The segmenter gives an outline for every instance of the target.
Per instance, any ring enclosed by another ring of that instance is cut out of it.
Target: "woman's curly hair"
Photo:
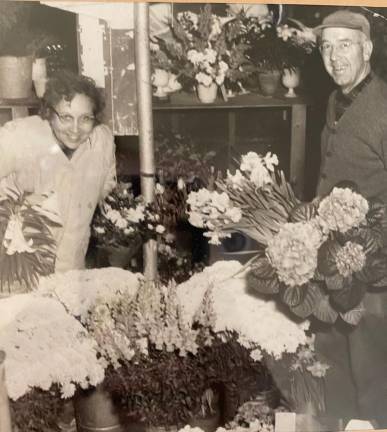
[[[49,80],[41,102],[40,115],[43,119],[49,119],[52,114],[52,107],[55,107],[62,100],[71,101],[78,94],[82,94],[90,98],[93,103],[93,113],[96,119],[97,123],[101,123],[102,115],[105,106],[105,102],[103,94],[97,87],[95,82],[92,78],[82,75],[80,75],[68,70],[63,70],[56,73]]]

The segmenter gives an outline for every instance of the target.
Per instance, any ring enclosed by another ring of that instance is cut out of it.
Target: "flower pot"
[[[192,427],[198,427],[205,432],[212,432],[216,431],[217,428],[221,426],[221,416],[219,408],[214,414],[206,416],[207,417],[196,417],[192,419],[188,424]]]
[[[197,87],[197,91],[198,97],[201,102],[206,104],[211,103],[213,103],[216,99],[218,87],[216,83],[212,82],[209,86],[205,86],[204,84],[198,84]]]
[[[277,70],[272,70],[274,71],[262,71],[258,73],[258,77],[261,90],[262,94],[266,96],[271,96],[275,94],[278,88],[281,76],[281,72]]]
[[[126,268],[128,265],[133,254],[133,251],[129,248],[127,247],[118,246],[114,247],[107,247],[106,250],[108,255],[108,259],[110,266],[115,267],[122,268]]]
[[[282,77],[282,82],[284,86],[284,87],[288,89],[288,91],[285,95],[285,97],[291,97],[289,98],[295,97],[297,96],[293,89],[299,85],[300,79],[300,70],[297,68],[293,69],[284,69]]]
[[[32,64],[33,60],[31,56],[20,57],[8,56],[0,56],[0,98],[9,99],[27,98],[31,96],[32,86]]]
[[[94,389],[78,392],[74,399],[74,404],[77,429],[78,432],[96,432],[100,431],[113,432],[124,432],[124,428],[120,422],[119,413],[113,403],[110,394],[100,386],[98,386]]]

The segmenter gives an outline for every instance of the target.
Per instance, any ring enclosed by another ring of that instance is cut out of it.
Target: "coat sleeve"
[[[104,177],[104,181],[101,196],[101,200],[105,198],[111,191],[115,186],[117,182],[116,173],[116,165],[115,148],[114,139],[112,134],[109,128],[105,126],[104,131],[103,138],[106,142],[103,143],[104,148],[106,151],[105,156],[104,171],[105,169]]]

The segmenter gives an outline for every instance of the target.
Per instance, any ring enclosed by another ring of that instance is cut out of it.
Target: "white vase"
[[[212,82],[209,86],[205,86],[204,84],[198,84],[197,87],[197,91],[198,97],[201,102],[206,104],[211,103],[212,103],[216,100],[218,87],[216,83]]]
[[[291,97],[289,98],[295,97],[297,96],[294,90],[299,84],[300,82],[300,71],[297,67],[293,69],[284,69],[282,77],[282,82],[284,86],[284,87],[288,89],[287,94],[286,92],[285,97]]]
[[[47,78],[40,78],[38,79],[34,79],[33,82],[35,90],[36,95],[38,98],[42,98],[45,92],[47,81],[48,81]]]
[[[46,58],[37,58],[33,61],[32,68],[32,80],[35,81],[45,79],[47,78]]]

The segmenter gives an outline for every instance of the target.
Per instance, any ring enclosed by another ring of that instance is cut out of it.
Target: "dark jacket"
[[[359,192],[367,198],[377,196],[387,203],[387,85],[379,78],[375,76],[371,81],[361,92],[346,110],[338,122],[335,122],[335,91],[331,94],[328,104],[326,124],[322,134],[321,150],[322,154],[320,175],[317,193],[322,196],[328,194],[335,185],[341,181],[348,180],[356,183],[360,188]]]

